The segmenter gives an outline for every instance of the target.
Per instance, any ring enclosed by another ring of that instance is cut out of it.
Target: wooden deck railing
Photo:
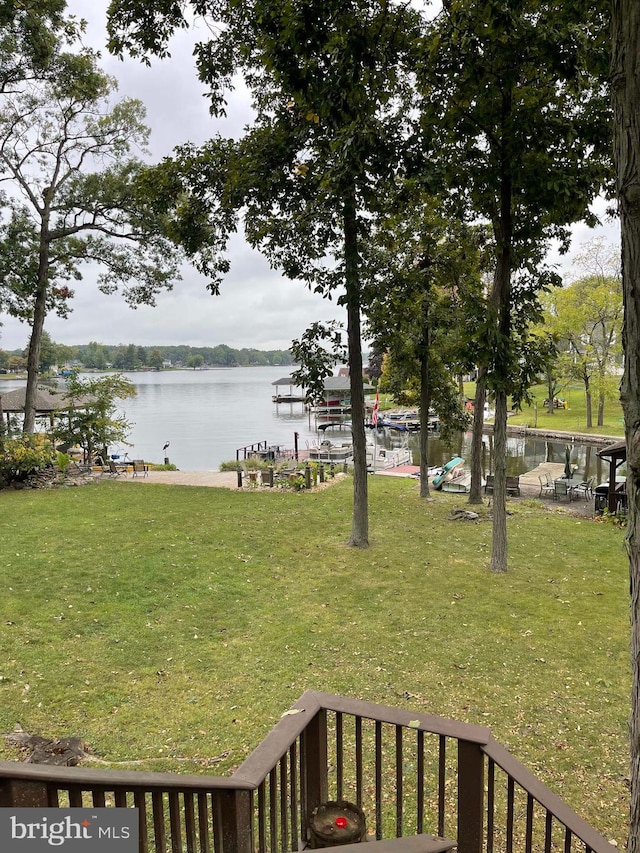
[[[284,715],[266,738],[230,777],[191,776],[166,773],[120,772],[0,762],[0,806],[126,806],[139,808],[140,853],[284,853],[301,849],[300,839],[307,839],[307,819],[315,807],[328,799],[347,799],[364,810],[370,834],[377,839],[428,833],[456,838],[460,853],[503,853],[545,851],[612,853],[615,849],[493,739],[488,729],[433,716],[317,692],[308,692]]]

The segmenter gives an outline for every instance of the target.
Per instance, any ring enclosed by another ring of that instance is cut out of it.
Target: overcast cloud
[[[344,311],[334,303],[310,293],[301,283],[289,281],[270,268],[264,258],[248,246],[241,236],[236,236],[230,243],[231,270],[217,298],[208,294],[203,277],[186,265],[182,281],[177,282],[173,291],[159,295],[156,307],[129,308],[117,295],[103,296],[96,288],[96,272],[86,266],[83,281],[76,284],[73,312],[67,321],[50,315],[45,327],[57,343],[78,344],[93,340],[108,344],[135,343],[140,345],[185,344],[195,346],[225,344],[236,348],[285,349],[315,320],[345,319]],[[150,146],[153,161],[170,154],[174,146],[187,142],[201,144],[217,132],[236,137],[252,118],[248,94],[240,87],[230,101],[227,120],[213,120],[194,68],[192,49],[203,31],[180,31],[171,44],[172,59],[153,62],[150,68],[136,61],[114,59],[104,47],[107,0],[67,0],[69,11],[89,21],[85,42],[102,53],[102,68],[119,80],[119,95],[141,99],[147,110],[147,123],[152,130]],[[0,348],[12,349],[27,345],[28,327],[2,315],[3,326],[0,330]],[[595,233],[580,225],[575,230],[574,248],[593,237]],[[614,241],[617,237],[617,228],[610,224],[597,232]],[[555,259],[566,269],[570,261]]]

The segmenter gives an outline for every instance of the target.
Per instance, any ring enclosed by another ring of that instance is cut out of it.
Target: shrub
[[[54,461],[54,450],[48,438],[41,434],[32,434],[13,439],[7,439],[2,442],[0,454],[0,478],[7,483],[22,481],[35,472],[41,469],[52,465]]]

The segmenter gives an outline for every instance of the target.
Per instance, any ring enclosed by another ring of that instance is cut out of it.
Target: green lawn
[[[479,523],[450,521],[449,514],[461,498],[452,494],[421,502],[413,481],[374,476],[370,481],[372,547],[364,552],[345,547],[350,528],[351,486],[349,479],[315,493],[254,492],[110,482],[64,491],[0,491],[0,541],[4,582],[0,591],[0,732],[19,724],[28,732],[54,736],[80,735],[99,757],[114,763],[143,759],[139,769],[226,773],[239,764],[305,689],[318,689],[434,713],[484,725],[601,832],[623,844],[625,838],[627,753],[626,730],[630,687],[628,657],[628,575],[622,530],[523,500],[509,504],[510,571],[502,577],[487,572],[492,526],[485,515]],[[209,758],[226,755],[209,770]]]
[[[586,405],[584,389],[581,385],[570,385],[557,395],[566,400],[568,409],[555,409],[552,415],[543,404],[547,396],[546,386],[541,385],[532,387],[531,392],[533,400],[531,406],[525,406],[509,418],[509,425],[527,425],[531,428],[553,431],[565,431],[624,437],[624,422],[622,409],[618,400],[608,400],[605,405],[603,425],[597,427],[597,398],[594,394],[592,406],[593,427],[588,428],[586,424]]]

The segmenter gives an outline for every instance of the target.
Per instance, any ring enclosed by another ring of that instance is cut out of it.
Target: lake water
[[[249,367],[225,369],[170,371],[124,374],[136,387],[137,397],[124,401],[122,409],[133,427],[129,439],[131,446],[112,447],[110,452],[160,463],[165,455],[181,470],[217,470],[221,462],[234,459],[238,448],[261,441],[293,448],[295,432],[299,433],[299,447],[303,448],[321,439],[314,422],[299,404],[273,404],[272,399],[275,389],[272,383],[287,375],[287,369],[280,367]],[[519,475],[545,461],[564,463],[566,444],[527,437],[508,437],[508,474]],[[607,479],[608,469],[596,455],[596,448],[577,445],[571,448],[571,459],[578,467],[578,476],[595,476],[598,483]],[[447,447],[435,436],[429,439],[429,466],[443,465],[454,454],[469,460],[471,434],[461,435],[453,447]],[[492,437],[484,436],[484,472],[492,471]],[[2,381],[0,392],[24,385],[24,381]],[[418,463],[418,436],[411,436],[410,443]],[[336,441],[348,441],[348,433],[340,433]],[[162,449],[168,440],[170,445],[165,454]],[[287,393],[288,387],[280,386],[281,393]]]

